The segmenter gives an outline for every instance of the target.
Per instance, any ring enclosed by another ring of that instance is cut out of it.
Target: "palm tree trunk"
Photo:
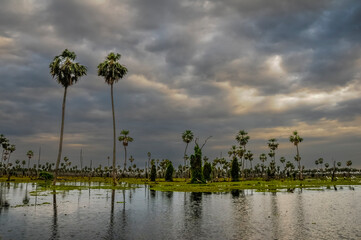
[[[67,87],[64,88],[64,93],[62,107],[62,114],[61,131],[60,136],[59,149],[58,154],[55,171],[54,176],[53,185],[57,184],[56,183],[57,178],[58,174],[58,170],[60,162],[62,151],[63,136],[64,126],[65,107],[66,102],[67,88]]]
[[[297,153],[298,164],[299,166],[298,165],[299,169],[299,179],[302,180],[303,180],[302,171],[301,167],[300,160],[299,152],[298,145],[296,145]]]
[[[39,178],[39,169],[40,161],[41,151],[41,147],[39,147],[39,154],[38,159],[37,172],[37,178]]]
[[[244,167],[245,162],[244,159],[244,155],[243,153],[242,158],[242,177],[245,178]],[[245,154],[246,153],[246,149],[244,146],[244,152]]]
[[[113,185],[116,186],[117,184],[116,175],[116,171],[115,167],[116,163],[116,135],[115,118],[114,108],[113,91],[113,82],[111,85],[111,97],[112,109],[113,127],[113,167],[112,171],[113,179]]]
[[[126,167],[127,155],[126,146],[124,146],[125,154],[124,168],[124,173],[126,171]]]
[[[188,143],[187,141],[184,153],[184,165],[186,168],[186,153],[188,145]],[[185,170],[184,172],[185,182],[187,178],[187,173]]]

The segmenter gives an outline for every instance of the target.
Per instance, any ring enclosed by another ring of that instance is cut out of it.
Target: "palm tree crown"
[[[278,148],[279,144],[278,142],[277,144],[277,139],[273,138],[272,138],[268,140],[268,147],[273,151],[274,151]]]
[[[34,154],[32,150],[29,150],[26,155],[29,157],[27,158],[32,158]]]
[[[123,144],[123,146],[128,146],[129,141],[130,142],[133,142],[134,139],[132,137],[128,136],[129,132],[129,130],[125,130],[123,129],[120,134],[122,135],[118,137],[118,140],[122,142]]]
[[[290,136],[289,139],[291,143],[293,143],[296,147],[300,142],[304,141],[302,140],[304,139],[299,136],[297,131],[295,131],[294,130],[293,135]]]
[[[236,135],[236,139],[239,143],[241,146],[245,146],[248,142],[250,138],[248,135],[248,133],[243,130],[240,130],[238,134]]]
[[[187,130],[183,132],[182,137],[183,142],[187,143],[188,144],[193,140],[194,136],[192,131],[191,130]]]
[[[67,49],[65,49],[62,53],[61,55],[55,56],[53,62],[51,62],[49,66],[50,70],[50,74],[51,74],[53,78],[56,78],[57,82],[61,84],[66,88],[76,83],[81,76],[86,75],[87,69],[85,66],[73,62],[76,58],[76,53],[72,52]]]
[[[105,80],[106,83],[111,85],[116,82],[127,74],[128,70],[125,66],[123,66],[118,62],[121,57],[122,56],[118,53],[114,54],[116,53],[111,52],[106,58],[106,60],[98,65],[98,76],[103,76]]]

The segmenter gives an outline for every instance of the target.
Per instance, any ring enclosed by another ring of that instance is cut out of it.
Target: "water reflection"
[[[107,235],[106,239],[114,239],[114,208],[115,194],[115,190],[112,190],[111,197],[111,204],[110,219],[108,231],[108,237]]]
[[[277,193],[275,191],[271,196],[271,217],[270,215],[272,226],[272,233],[273,239],[279,239],[280,233],[279,235],[280,227],[279,223],[281,215],[280,214],[279,210],[278,203]]]
[[[57,194],[55,190],[52,192],[53,198],[53,223],[51,227],[51,235],[50,239],[59,239],[58,232],[58,222],[57,205]]]
[[[192,218],[193,219],[197,219],[201,218],[202,214],[202,193],[192,192],[190,194],[190,209],[188,209],[190,214],[191,214]]]
[[[5,185],[6,183],[1,182],[0,185],[0,216],[4,208],[4,210],[7,210],[8,209],[10,205],[8,201],[6,199],[6,195],[5,190],[6,192]]]
[[[28,195],[28,183],[26,183],[26,186],[25,195],[23,199],[23,204],[27,205],[29,203],[30,199]]]
[[[48,239],[195,239],[199,238],[208,239],[321,239],[333,238],[360,239],[361,233],[358,222],[358,213],[361,209],[357,201],[361,196],[361,188],[356,186],[354,191],[344,187],[342,191],[329,191],[317,192],[297,190],[293,193],[260,193],[249,190],[236,190],[229,193],[196,193],[162,192],[152,191],[148,188],[141,188],[130,190],[108,190],[100,189],[86,190],[56,191],[45,194],[33,195],[29,193],[41,187],[30,184],[14,184],[0,183],[0,236],[5,239],[37,239],[41,236]],[[37,200],[37,209],[35,213],[33,204],[22,205],[26,197],[29,204]],[[5,207],[9,210],[4,212]]]

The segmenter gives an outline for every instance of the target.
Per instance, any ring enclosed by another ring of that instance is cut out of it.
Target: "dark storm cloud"
[[[0,10],[0,120],[1,132],[14,140],[20,149],[34,148],[41,144],[47,149],[47,158],[54,160],[59,132],[63,88],[50,76],[48,67],[51,60],[65,48],[76,52],[78,61],[88,67],[88,75],[69,89],[67,103],[65,128],[64,155],[77,158],[81,147],[85,148],[86,155],[97,163],[111,152],[111,125],[110,88],[97,74],[96,67],[110,51],[121,52],[121,62],[129,68],[128,76],[116,84],[115,91],[117,134],[123,129],[129,129],[135,140],[128,148],[140,165],[146,157],[146,152],[151,151],[156,158],[170,158],[179,163],[184,147],[180,135],[186,129],[192,129],[200,139],[213,136],[207,144],[207,156],[214,157],[227,150],[234,141],[234,135],[240,129],[246,129],[255,134],[253,150],[259,154],[262,140],[257,134],[258,129],[286,129],[296,127],[305,122],[317,126],[326,119],[333,124],[356,124],[360,113],[359,105],[361,91],[356,87],[360,80],[360,29],[361,4],[357,1],[170,1],[163,0],[151,1],[133,0],[125,1],[38,1],[3,1]],[[358,139],[360,135],[356,132],[344,141]],[[24,151],[15,151],[19,159]],[[284,148],[285,154],[291,154],[290,149]],[[350,155],[357,156],[355,148]],[[122,156],[118,148],[118,159]],[[278,136],[286,141],[286,136]],[[312,147],[308,151],[311,158]]]

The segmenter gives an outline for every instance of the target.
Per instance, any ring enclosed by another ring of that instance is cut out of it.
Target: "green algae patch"
[[[19,205],[11,206],[11,208],[28,207],[39,206],[45,205],[49,205],[52,203],[48,202],[42,202],[44,203],[36,204],[23,204]]]
[[[251,180],[242,180],[238,182],[231,182],[230,179],[225,178],[218,179],[218,182],[209,182],[205,184],[189,184],[190,179],[178,178],[174,178],[172,182],[168,182],[163,179],[158,179],[154,182],[144,178],[119,178],[118,181],[121,185],[113,186],[113,178],[95,177],[59,177],[57,186],[52,186],[50,181],[32,179],[28,177],[14,177],[12,182],[18,183],[25,182],[37,183],[38,189],[29,194],[33,196],[45,196],[54,192],[75,191],[94,189],[125,190],[141,187],[148,187],[152,190],[168,192],[230,192],[233,190],[239,190],[252,189],[261,192],[292,192],[296,189],[302,189],[316,191],[322,191],[326,189],[334,189],[334,186],[347,186],[351,187],[357,185],[361,185],[361,177],[342,179],[341,177],[335,181],[328,179],[318,179],[292,180],[286,179],[266,181],[260,178]],[[6,182],[7,177],[1,177],[0,182]]]
[[[331,181],[316,179],[307,179],[302,181],[298,180],[273,180],[269,181],[259,180],[248,180],[237,182],[212,182],[205,184],[192,184],[182,181],[167,182],[159,181],[146,183],[150,186],[151,191],[152,190],[168,192],[170,191],[183,192],[230,192],[233,190],[239,190],[252,189],[258,192],[292,192],[296,189],[301,189],[319,191],[323,191],[323,188],[332,185],[330,186],[360,185],[358,181],[344,180],[340,180],[332,182]]]

